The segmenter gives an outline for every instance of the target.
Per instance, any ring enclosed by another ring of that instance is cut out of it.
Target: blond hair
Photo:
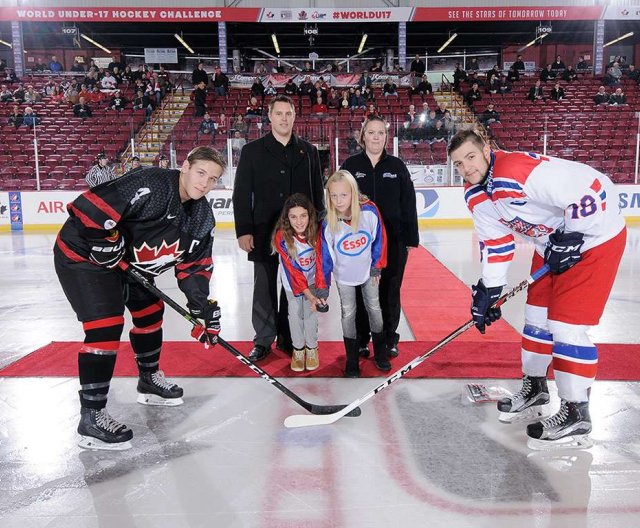
[[[330,196],[330,187],[332,183],[346,182],[351,190],[351,220],[350,218],[352,233],[358,231],[361,209],[360,204],[365,202],[369,199],[365,196],[360,194],[356,180],[350,172],[346,170],[338,170],[332,174],[326,182],[325,189],[326,218],[330,230],[335,234],[338,230],[338,225],[341,217],[332,202]]]

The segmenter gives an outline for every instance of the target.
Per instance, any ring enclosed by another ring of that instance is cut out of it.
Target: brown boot
[[[316,370],[319,366],[319,357],[318,348],[313,348],[305,347],[306,361],[306,370],[311,371]]]
[[[290,367],[295,372],[303,372],[305,369],[305,349],[294,349],[293,350]]]

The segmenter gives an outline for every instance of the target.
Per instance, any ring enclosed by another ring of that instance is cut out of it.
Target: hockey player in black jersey
[[[214,186],[225,170],[225,163],[218,152],[208,147],[199,147],[190,152],[180,170],[153,168],[142,169],[90,189],[68,205],[69,218],[61,229],[54,247],[55,268],[63,289],[85,332],[84,343],[79,353],[79,366],[81,415],[78,431],[82,437],[79,446],[94,449],[127,449],[134,434],[129,428],[110,417],[106,410],[107,398],[124,321],[124,307],[130,311],[133,323],[129,336],[139,370],[138,402],[150,405],[178,405],[182,403],[183,389],[165,379],[159,365],[162,337],[163,302],[118,270],[121,259],[151,279],[173,267],[179,286],[187,298],[187,305],[193,315],[203,320],[205,332],[194,330],[193,336],[204,343],[215,343],[220,329],[220,311],[217,302],[209,300],[209,286],[212,270],[212,248],[215,223],[211,207],[205,196]]]

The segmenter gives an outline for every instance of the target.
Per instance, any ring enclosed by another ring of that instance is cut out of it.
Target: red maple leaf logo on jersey
[[[181,260],[180,258],[184,251],[179,250],[179,240],[169,245],[163,240],[160,247],[153,247],[144,242],[140,248],[134,248],[135,262],[132,262],[136,267],[151,274],[158,275]]]

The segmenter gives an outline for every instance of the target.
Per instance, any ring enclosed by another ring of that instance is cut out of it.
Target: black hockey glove
[[[216,345],[218,341],[218,335],[221,329],[220,322],[221,311],[216,300],[209,300],[207,305],[202,309],[192,309],[190,310],[193,317],[204,320],[204,326],[194,326],[191,333],[192,337],[204,344],[205,348]]]
[[[474,324],[481,334],[485,334],[485,326],[489,326],[494,322],[501,318],[501,310],[499,307],[493,308],[492,306],[501,296],[503,286],[486,288],[481,278],[476,285],[472,287],[472,303],[471,312]]]
[[[550,235],[544,253],[544,261],[549,267],[551,274],[559,274],[566,271],[578,263],[581,259],[581,248],[584,243],[583,234],[578,232],[573,232],[567,233],[559,229]]]
[[[113,231],[111,236],[101,239],[89,239],[90,249],[89,260],[95,264],[110,269],[116,267],[124,255],[125,251],[124,243],[124,239],[117,231]]]

